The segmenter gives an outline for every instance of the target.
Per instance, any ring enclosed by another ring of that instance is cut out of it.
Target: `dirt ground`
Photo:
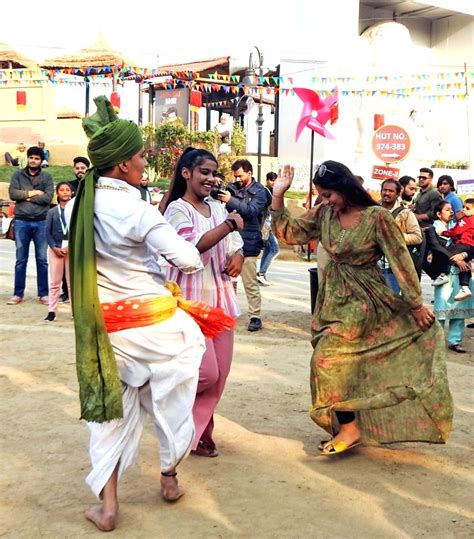
[[[221,455],[214,460],[191,456],[179,467],[179,478],[187,494],[174,506],[160,500],[157,445],[149,422],[145,431],[137,464],[124,475],[119,492],[121,503],[116,537],[211,538],[241,537],[262,538],[338,537],[351,538],[465,538],[474,536],[474,477],[472,471],[472,449],[474,330],[467,330],[465,342],[470,354],[449,356],[449,373],[456,406],[454,430],[447,445],[399,444],[388,447],[360,447],[345,456],[328,459],[318,455],[317,445],[324,433],[313,424],[307,413],[310,403],[308,376],[310,354],[308,301],[292,298],[291,289],[300,285],[289,277],[283,277],[278,285],[264,289],[264,330],[253,335],[247,331],[244,316],[239,323],[233,367],[216,419],[216,437]],[[71,537],[103,535],[83,517],[83,511],[95,500],[84,481],[89,469],[86,425],[77,419],[79,412],[74,360],[73,326],[67,305],[60,306],[58,321],[53,324],[42,322],[47,310],[32,298],[17,307],[5,306],[12,282],[11,268],[2,268],[0,290],[1,359],[0,364],[1,478],[0,537]]]

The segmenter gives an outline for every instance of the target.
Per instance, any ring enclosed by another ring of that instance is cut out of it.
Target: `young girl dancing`
[[[238,233],[243,227],[242,218],[235,212],[228,214],[225,205],[209,196],[216,182],[217,162],[213,154],[203,149],[187,148],[178,161],[169,196],[164,205],[165,217],[183,238],[194,244],[202,256],[203,269],[193,274],[186,274],[171,265],[168,272],[168,278],[178,283],[186,299],[201,301],[215,307],[220,307],[230,316],[236,317],[240,314],[231,280],[239,275],[243,264],[242,239]],[[195,429],[195,436],[192,449],[195,454],[208,457],[216,457],[218,453],[212,434],[214,426],[213,414],[222,395],[232,360],[234,331],[230,329],[213,338],[206,338],[206,350],[201,363],[196,399],[193,410]]]

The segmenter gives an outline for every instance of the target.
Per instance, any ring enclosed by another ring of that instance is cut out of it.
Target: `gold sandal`
[[[330,440],[323,448],[321,454],[325,456],[330,456],[342,453],[354,448],[361,444],[361,441],[357,441],[349,445],[345,442],[341,440],[342,441],[335,441]]]

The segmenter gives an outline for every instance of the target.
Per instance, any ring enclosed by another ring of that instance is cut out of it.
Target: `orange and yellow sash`
[[[172,292],[172,296],[164,296],[147,299],[132,299],[109,303],[101,303],[107,332],[110,333],[126,329],[149,326],[167,320],[175,313],[177,308],[184,310],[194,319],[201,329],[205,337],[213,338],[223,331],[233,329],[236,325],[235,319],[227,314],[220,308],[212,307],[203,303],[184,299],[181,289],[175,282],[166,281],[165,287]]]

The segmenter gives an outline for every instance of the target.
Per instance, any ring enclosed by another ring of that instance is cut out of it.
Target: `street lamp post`
[[[262,147],[262,137],[264,118],[263,112],[262,91],[260,90],[258,109],[258,113],[256,121],[257,129],[257,181],[261,184],[261,169]],[[257,86],[261,85],[260,79],[263,75],[263,53],[255,45],[249,55],[249,64],[244,77],[244,81],[250,84],[254,84],[252,78],[256,76],[255,65],[253,56],[255,51],[258,53],[258,79]]]

